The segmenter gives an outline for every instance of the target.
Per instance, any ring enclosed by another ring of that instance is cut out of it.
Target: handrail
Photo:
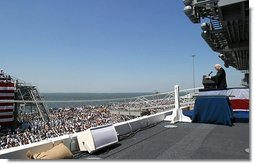
[[[137,99],[139,98],[150,97],[154,96],[170,94],[174,94],[174,91],[168,91],[170,92],[165,92],[157,94],[153,94],[140,96],[130,97],[121,98],[105,99],[101,99],[85,100],[45,100],[37,101],[35,102],[41,103],[45,102],[52,103],[57,102],[55,103],[68,102],[99,102],[113,101],[128,100]],[[26,100],[0,100],[0,102],[17,103],[33,103],[36,101]],[[202,89],[204,87],[199,87],[195,88],[185,89],[178,91],[181,92],[192,91],[193,89],[193,91],[198,89]],[[158,100],[157,98],[156,100]]]

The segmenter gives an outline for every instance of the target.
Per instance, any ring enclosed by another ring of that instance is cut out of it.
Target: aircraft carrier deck
[[[251,159],[250,152],[250,127],[249,123],[238,122],[234,122],[233,126],[220,125],[216,124],[192,123],[185,123],[181,122],[173,124],[161,120],[158,124],[140,130],[127,136],[116,143],[110,146],[97,151],[93,154],[77,151],[74,152],[74,158],[79,160],[94,159],[117,160],[207,160],[241,160],[248,161]],[[220,59],[224,61],[224,67],[230,66],[240,71],[244,74],[244,79],[242,79],[242,85],[249,87],[249,0],[184,0],[184,12],[191,22],[195,23],[201,23],[201,35],[204,40]],[[28,148],[34,150],[38,148],[43,150],[55,144],[55,141],[45,141],[45,145],[37,145],[32,147],[24,146],[22,150],[17,150],[11,149],[9,153],[2,154],[2,157],[9,159],[15,155],[18,158],[24,159],[24,155]],[[63,139],[71,146],[72,142],[68,141],[73,141],[73,145],[77,148],[77,142],[73,139],[67,137]],[[138,120],[143,127],[142,121]],[[154,119],[152,117],[149,121]]]
[[[74,157],[82,160],[89,159],[121,160],[210,160],[231,160],[235,159],[240,160],[250,160],[250,156],[248,152],[250,142],[249,123],[235,123],[232,127],[223,125],[192,123],[178,123],[171,125],[167,122],[162,122],[154,126],[138,132],[119,142],[111,146],[101,150],[92,155],[84,152],[83,153],[79,152],[73,155]]]

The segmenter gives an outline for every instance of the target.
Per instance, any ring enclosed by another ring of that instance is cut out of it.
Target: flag
[[[11,82],[0,82],[0,98],[1,102],[0,103],[0,125],[12,125],[14,122],[14,109],[15,105],[14,102],[2,102],[5,101],[13,101],[15,98],[15,92],[16,88],[15,83]]]
[[[233,111],[249,111],[249,99],[239,98],[233,98],[229,101],[231,102],[231,107]]]

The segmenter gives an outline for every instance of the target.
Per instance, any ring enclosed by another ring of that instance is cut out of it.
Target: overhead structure
[[[184,12],[189,19],[194,23],[201,23],[201,27],[202,31],[201,36],[207,43],[212,50],[219,53],[219,57],[224,61],[224,65],[228,68],[230,66],[235,68],[245,74],[242,84],[248,86],[249,84],[249,0],[184,0]]]

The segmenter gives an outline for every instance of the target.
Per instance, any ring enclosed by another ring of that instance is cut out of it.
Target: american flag
[[[233,111],[249,111],[249,99],[245,98],[233,98],[229,101],[231,102],[231,107]]]
[[[0,100],[3,100],[0,103],[0,125],[12,125],[14,122],[14,106],[15,104],[11,102],[3,102],[3,101],[8,100],[8,101],[11,100],[13,101],[15,97],[15,93],[16,87],[15,83],[6,81],[5,82],[1,81],[0,82]]]

